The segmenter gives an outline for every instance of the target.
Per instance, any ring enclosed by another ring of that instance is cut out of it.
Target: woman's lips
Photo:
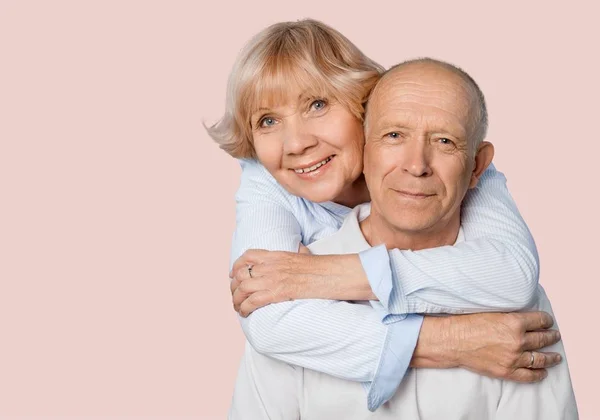
[[[306,173],[311,172],[315,170],[329,162],[335,155],[330,155],[330,156],[323,158],[325,159],[320,159],[304,165],[299,165],[295,168],[289,168],[295,171],[297,173]]]
[[[299,173],[296,169],[291,169],[294,173],[294,174],[303,179],[313,179],[324,173],[331,167],[331,163],[334,159],[336,155],[332,155],[325,159],[326,162],[315,169],[311,171],[307,172],[303,172]],[[318,161],[321,162],[323,161]]]

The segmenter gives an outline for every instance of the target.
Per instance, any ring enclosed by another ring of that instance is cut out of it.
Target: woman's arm
[[[477,189],[470,191],[463,204],[462,225],[466,240],[454,246],[448,246],[417,251],[397,250],[388,251],[382,246],[369,249],[359,254],[316,256],[294,253],[273,253],[249,250],[234,264],[235,286],[245,283],[245,291],[233,295],[236,305],[244,315],[266,304],[290,299],[313,298],[348,300],[379,299],[388,312],[387,321],[400,319],[408,313],[453,313],[521,310],[527,307],[536,290],[539,270],[538,254],[533,239],[506,187],[506,178],[492,166],[483,174]],[[250,279],[238,268],[253,264],[254,279]]]
[[[483,313],[442,317],[425,316],[411,364],[414,368],[444,368],[461,367],[486,376],[520,382],[538,382],[547,376],[545,369],[561,362],[560,353],[541,353],[536,351],[559,341],[560,333],[556,330],[546,330],[553,326],[553,318],[546,312],[523,312],[521,313]],[[530,365],[533,351],[535,351],[534,365]]]
[[[248,318],[241,318],[241,325],[248,340],[257,351],[281,361],[322,372],[348,380],[363,382],[367,384],[369,407],[377,407],[393,395],[410,362],[417,339],[422,318],[417,316],[385,327],[380,321],[381,317],[369,306],[337,301],[307,300],[271,305],[258,311]],[[236,197],[236,229],[233,240],[232,262],[247,248],[255,246],[271,249],[298,250],[301,237],[300,226],[293,212],[285,192],[264,172],[264,168],[254,162],[243,162],[242,182]]]

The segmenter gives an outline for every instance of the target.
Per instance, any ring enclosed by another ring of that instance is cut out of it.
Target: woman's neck
[[[338,204],[340,204],[350,208],[353,208],[358,205],[370,201],[370,197],[369,193],[364,176],[361,174],[359,178],[350,185],[343,190],[341,194],[336,197],[333,201]]]

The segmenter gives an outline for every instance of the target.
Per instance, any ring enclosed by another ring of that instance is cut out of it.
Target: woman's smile
[[[318,176],[324,173],[330,167],[330,162],[334,159],[335,155],[331,155],[324,159],[313,164],[302,167],[292,169],[300,178],[305,179],[313,179]]]

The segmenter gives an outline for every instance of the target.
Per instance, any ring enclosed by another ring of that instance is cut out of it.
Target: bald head
[[[373,119],[390,101],[390,97],[405,94],[410,101],[410,95],[415,95],[415,88],[427,96],[427,102],[432,108],[437,106],[436,101],[454,101],[458,111],[466,113],[468,128],[466,135],[470,148],[474,153],[486,136],[488,123],[487,110],[483,93],[472,77],[461,69],[449,63],[429,58],[423,58],[403,62],[392,67],[384,73],[371,93],[366,109],[365,120],[366,137],[369,138],[369,129],[372,125]]]

